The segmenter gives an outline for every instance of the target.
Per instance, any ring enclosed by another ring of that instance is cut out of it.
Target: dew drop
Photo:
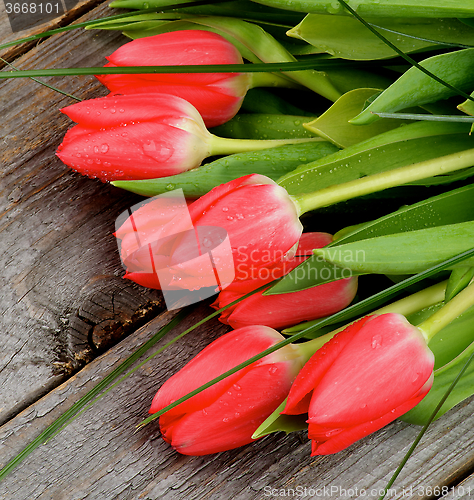
[[[380,348],[382,344],[382,339],[381,335],[375,335],[372,337],[371,346],[374,349]]]
[[[108,144],[105,144],[105,143],[100,146],[100,151],[103,153],[107,153],[109,149],[109,148]]]

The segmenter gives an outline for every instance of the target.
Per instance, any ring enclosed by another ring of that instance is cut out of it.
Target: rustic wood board
[[[153,396],[162,382],[183,365],[187,358],[227,329],[214,319],[192,332],[142,367],[74,421],[53,439],[32,454],[0,484],[0,498],[55,500],[101,499],[221,499],[280,498],[291,495],[291,490],[309,493],[326,492],[325,498],[378,498],[373,492],[383,488],[419,431],[418,427],[397,421],[335,456],[310,457],[310,446],[303,431],[289,435],[275,434],[246,447],[207,457],[188,457],[177,454],[159,437],[158,426],[155,422],[135,433],[135,427],[146,415]],[[474,459],[474,429],[472,423],[474,398],[439,419],[427,433],[393,488],[396,493],[387,498],[407,498],[407,492],[413,488],[410,498],[427,499],[432,496],[423,494],[427,488],[449,484],[465,475],[466,469]],[[0,428],[0,454],[3,462],[14,456],[45,427],[152,335],[172,316],[165,313],[89,364],[75,376]],[[164,339],[153,350],[208,313],[210,309],[203,305]]]
[[[0,45],[6,44],[10,42],[48,31],[68,25],[82,15],[91,10],[100,3],[100,0],[83,0],[78,2],[75,6],[62,16],[55,18],[35,27],[17,32],[13,33],[6,11],[5,2],[0,3]],[[17,57],[41,42],[42,38],[40,41],[25,42],[21,44],[8,47],[4,49],[0,49],[0,57],[9,62],[13,61],[15,57]],[[0,61],[0,68],[4,66],[4,62]]]

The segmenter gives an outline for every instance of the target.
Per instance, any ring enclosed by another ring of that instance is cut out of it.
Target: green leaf
[[[474,184],[444,193],[412,205],[403,207],[396,211],[373,221],[344,229],[335,235],[335,240],[326,247],[329,253],[334,248],[363,240],[373,239],[377,237],[420,230],[430,227],[444,226],[474,220],[474,205],[471,201],[474,197]],[[320,255],[314,255],[308,259],[284,277],[276,284],[264,292],[265,295],[294,292],[310,288],[317,285],[354,275],[368,274],[368,272],[357,271],[350,265],[341,262],[335,263],[328,262]],[[359,255],[364,255],[362,251]]]
[[[190,171],[172,176],[154,179],[127,181],[113,181],[112,185],[146,196],[154,196],[175,189],[181,188],[187,197],[195,198],[203,195],[218,185],[248,174],[260,173],[276,180],[282,175],[292,170],[302,163],[330,154],[338,148],[326,141],[315,142],[281,146],[265,150],[235,154],[224,157]]]
[[[450,300],[466,287],[468,286],[474,276],[474,267],[460,267],[453,270],[448,281],[446,292],[446,301]]]
[[[262,295],[272,295],[305,290],[322,284],[367,273],[355,271],[342,265],[335,265],[325,260],[321,256],[313,255],[288,274],[272,287],[265,291]]]
[[[362,125],[371,123],[379,119],[373,112],[393,112],[413,106],[418,106],[444,99],[456,94],[453,90],[439,83],[416,68],[412,67],[378,97],[375,101],[350,122],[354,124]],[[466,49],[435,56],[424,60],[421,65],[441,79],[465,92],[472,90],[472,75],[474,71],[474,49]]]
[[[283,411],[286,405],[286,398],[280,405],[257,429],[252,436],[253,439],[257,439],[273,433],[282,431],[288,434],[291,432],[302,430],[307,430],[308,424],[306,423],[307,415],[281,415],[280,412]]]
[[[471,100],[466,100],[457,107],[458,109],[467,114],[471,116],[474,116],[474,102]],[[470,97],[474,97],[474,93],[472,93]]]
[[[376,220],[361,224],[354,228],[347,228],[336,234],[333,242],[327,246],[331,247],[375,237],[427,228],[470,221],[474,220],[474,205],[472,201],[474,197],[474,183],[421,201],[417,203],[400,209]]]
[[[348,16],[331,16],[316,14],[308,14],[301,23],[287,33],[288,35],[308,42],[319,50],[344,59],[359,60],[366,60],[383,59],[397,56],[397,53],[356,19]],[[394,18],[372,18],[366,19],[389,40],[406,53],[439,48],[434,42],[458,44],[474,44],[474,30],[457,19],[422,18],[408,17],[396,17]]]
[[[380,134],[398,127],[405,122],[402,120],[380,120],[373,124],[362,127],[350,124],[349,120],[360,113],[363,109],[366,102],[372,95],[379,92],[378,89],[364,88],[360,88],[346,93],[342,96],[324,113],[319,117],[304,126],[313,133],[320,136],[341,148],[346,148]]]
[[[304,138],[315,137],[304,126],[310,118],[302,116],[274,114],[252,113],[239,113],[233,118],[222,125],[212,128],[211,132],[219,137],[223,137],[239,139],[255,139],[255,140]],[[331,152],[338,151],[335,147]]]
[[[442,330],[434,337],[429,346],[435,355],[436,362],[434,376],[433,386],[428,394],[417,406],[401,417],[401,420],[415,424],[422,425],[426,422],[441,398],[458,374],[460,370],[474,351],[474,309],[473,307],[448,326]],[[435,417],[438,418],[454,406],[468,397],[474,394],[474,365],[471,364],[461,378]],[[441,361],[447,361],[444,365]]]
[[[347,4],[363,17],[446,17],[469,18],[474,16],[474,6],[471,2],[455,0],[385,0],[381,1],[367,0],[348,0]],[[347,11],[339,2],[332,0],[291,0],[291,3],[286,0],[253,0],[257,3],[278,8],[295,11],[302,12],[337,15],[348,15]]]
[[[193,5],[194,1],[187,0],[191,5],[186,7],[182,1],[174,2],[176,8],[172,8],[174,12],[204,16],[220,16],[235,17],[246,20],[255,21],[262,21],[267,23],[286,24],[292,26],[301,21],[304,16],[303,14],[289,12],[262,5],[247,0],[211,2],[205,5]],[[168,1],[158,0],[150,0],[146,2],[139,0],[116,0],[109,6],[116,8],[145,9],[147,5],[159,9],[165,5],[171,5],[172,3]]]
[[[336,246],[331,248],[315,249],[314,254],[339,267],[344,267],[358,273],[393,274],[412,274],[420,272],[459,253],[474,247],[474,221],[441,226],[372,238]],[[474,264],[474,259],[470,259],[464,263],[470,266]]]
[[[285,188],[291,195],[310,193],[377,173],[384,172],[397,168],[471,148],[474,146],[474,137],[468,135],[469,124],[434,122],[423,122],[406,125],[381,134],[317,161],[302,166],[278,180],[279,184]],[[430,181],[423,181],[424,184],[430,184]]]

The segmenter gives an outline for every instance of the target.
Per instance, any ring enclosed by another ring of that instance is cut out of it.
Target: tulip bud
[[[247,73],[176,73],[174,74],[150,74],[98,75],[97,79],[112,92],[122,94],[155,93],[171,94],[182,98],[194,105],[202,116],[207,127],[220,125],[231,119],[238,111],[245,95],[251,84],[251,75]],[[139,66],[193,65],[232,64],[243,64],[242,57],[234,45],[218,34],[202,30],[185,30],[159,34],[134,40],[122,46],[107,58],[111,62],[104,67]]]
[[[207,156],[262,149],[284,144],[311,141],[315,139],[263,140],[244,140],[221,138],[212,134],[207,130],[199,113],[190,103],[177,96],[162,94],[138,94],[134,95],[116,95],[80,102],[60,110],[79,124],[67,132],[56,154],[63,162],[78,172],[93,178],[97,177],[103,181],[126,180],[137,180],[171,176],[198,167]]]
[[[408,411],[420,402],[432,387],[434,357],[419,329],[411,325],[403,316],[393,313],[364,317],[336,335],[312,356],[300,372],[292,387],[283,413],[288,414],[308,413],[308,435],[312,442],[312,455],[323,455],[335,453],[344,449],[356,441],[379,429]]]
[[[256,293],[223,311],[219,319],[224,323],[236,328],[254,324],[258,317],[258,323],[277,329],[281,329],[302,322],[316,319],[333,314],[348,306],[355,296],[357,289],[357,277],[351,277],[313,287],[302,291],[275,295],[263,295],[264,290]],[[332,241],[332,236],[326,233],[305,233],[300,238],[295,257],[281,261],[274,265],[270,265],[254,269],[256,274],[243,281],[235,281],[223,290],[212,305],[215,309],[219,309],[263,285],[281,277],[288,273],[313,254],[312,249],[321,248]]]
[[[215,453],[239,447],[254,441],[251,436],[257,428],[281,403],[287,395],[292,383],[301,367],[304,359],[297,347],[290,344],[259,360],[208,388],[160,416],[160,427],[163,438],[177,451],[186,455],[202,455]],[[284,339],[279,333],[265,326],[251,326],[228,333],[210,344],[178,372],[164,383],[154,398],[149,412],[153,414],[190,392]]]
[[[279,263],[282,259],[293,257],[302,229],[296,206],[286,191],[269,178],[253,173],[218,186],[188,206],[189,218],[176,214],[161,196],[146,203],[118,228],[115,236],[121,240],[120,247],[122,262],[127,271],[125,277],[145,286],[167,290],[175,288],[193,290],[216,285],[214,273],[198,272],[209,260],[208,254],[217,246],[210,236],[198,255],[190,242],[189,225],[197,230],[203,227],[222,228],[227,234],[232,255],[214,255],[217,267],[230,266],[235,272],[235,279],[242,280],[255,273],[261,267]],[[157,269],[162,271],[158,282]],[[173,235],[172,245],[169,239]]]

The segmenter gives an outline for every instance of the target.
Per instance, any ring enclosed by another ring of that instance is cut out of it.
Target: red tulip
[[[208,127],[220,125],[231,119],[238,111],[251,82],[251,76],[246,73],[180,73],[176,74],[141,74],[101,75],[97,77],[110,91],[121,94],[154,93],[172,94],[183,98],[194,105],[199,111]],[[107,58],[111,62],[104,67],[139,66],[238,64],[243,64],[242,57],[234,45],[218,34],[202,30],[184,30],[166,33],[134,40],[122,46]]]
[[[218,186],[188,206],[189,218],[180,209],[177,214],[165,205],[169,203],[160,196],[148,202],[134,213],[116,232],[116,236],[120,241],[122,263],[128,269],[125,277],[141,285],[166,290],[176,288],[194,290],[204,287],[215,286],[215,275],[209,267],[209,253],[212,253],[217,268],[222,269],[225,276],[233,275],[227,284],[231,282],[235,272],[235,279],[242,280],[255,273],[258,268],[280,262],[283,257],[293,255],[302,230],[296,206],[286,191],[270,179],[262,175],[252,174]],[[228,254],[221,245],[223,237],[217,228],[224,230],[228,237],[232,254]],[[202,237],[202,247],[197,250],[195,233],[188,231],[193,228],[207,232]],[[162,270],[159,283],[157,273],[158,269]]]
[[[178,452],[188,455],[202,455],[215,453],[239,447],[252,442],[252,435],[258,427],[284,400],[298,372],[303,364],[303,357],[296,346],[288,345],[282,348],[219,382],[163,414],[159,421],[163,438]],[[155,396],[149,412],[154,414],[181,397],[257,354],[283,340],[282,336],[273,329],[263,326],[252,326],[230,332],[214,341],[187,364],[183,369],[166,381]]]
[[[235,328],[254,324],[257,318],[258,323],[277,329],[285,328],[303,321],[316,319],[333,314],[350,304],[357,292],[357,277],[351,277],[313,287],[299,292],[265,296],[263,290],[230,307],[221,313],[220,321]],[[300,238],[295,258],[282,261],[273,266],[267,266],[256,269],[257,275],[252,279],[233,282],[221,292],[212,306],[216,309],[221,308],[242,296],[288,273],[313,254],[312,249],[321,248],[332,241],[332,236],[326,233],[305,233]]]
[[[78,172],[103,181],[148,179],[174,175],[198,167],[204,158],[213,155],[224,155],[237,152],[258,150],[285,144],[310,141],[314,139],[262,140],[242,140],[216,137],[207,130],[199,113],[190,103],[177,96],[162,94],[137,94],[135,95],[117,95],[80,102],[60,110],[79,124],[67,132],[56,154],[63,162]]]
[[[176,174],[198,166],[205,157],[209,155],[209,146],[207,142],[210,136],[199,114],[192,105],[178,97],[159,94],[108,97],[83,101],[60,110],[79,124],[67,132],[57,154],[64,163],[81,173],[93,177],[97,177],[104,181],[154,178]]]
[[[292,387],[283,413],[288,414],[308,413],[308,435],[312,442],[312,455],[323,455],[335,453],[344,449],[356,441],[379,429],[408,411],[421,401],[431,388],[433,381],[434,357],[419,329],[409,324],[405,318],[398,314],[390,313],[365,317],[343,330],[315,353],[300,372]]]

